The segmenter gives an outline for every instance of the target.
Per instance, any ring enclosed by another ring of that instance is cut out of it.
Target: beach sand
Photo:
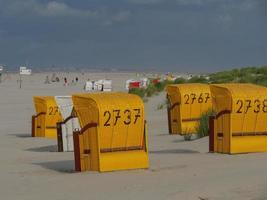
[[[146,170],[134,170],[103,173],[93,172],[76,173],[74,169],[73,152],[67,152],[63,153],[57,152],[56,140],[41,138],[31,138],[31,117],[35,112],[32,101],[32,95],[69,95],[83,92],[84,80],[91,79],[109,78],[113,80],[113,87],[115,91],[125,91],[125,80],[136,77],[136,73],[84,73],[56,73],[61,79],[66,76],[70,81],[78,76],[80,80],[77,85],[63,86],[62,80],[60,83],[44,84],[46,74],[51,77],[52,73],[40,73],[27,77],[22,77],[22,86],[21,90],[18,83],[19,76],[13,74],[3,76],[3,81],[0,86],[0,199],[7,200],[69,200],[87,199],[132,200],[142,199],[165,200],[171,199],[192,200],[238,200],[263,200],[267,199],[267,153],[259,153],[236,155],[228,155],[208,153],[208,137],[192,141],[184,141],[183,136],[168,136],[167,117],[166,110],[157,110],[157,105],[165,101],[165,93],[151,98],[145,104],[146,117],[148,125],[150,168]]]

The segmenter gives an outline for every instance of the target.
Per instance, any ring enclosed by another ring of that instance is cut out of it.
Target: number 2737
[[[141,118],[141,109],[138,108],[134,109],[124,109],[126,110],[115,109],[111,111],[108,110],[104,112],[104,126],[111,126],[112,123],[115,127],[119,121],[122,120],[124,121],[122,121],[125,125],[136,124],[139,118]]]

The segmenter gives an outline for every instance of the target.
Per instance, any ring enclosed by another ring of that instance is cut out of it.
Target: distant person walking
[[[76,84],[78,81],[78,77],[76,77],[75,81],[76,79]]]
[[[45,82],[43,83],[47,84],[50,84],[49,77],[50,76],[46,76]]]
[[[68,82],[67,83],[67,79],[68,78],[64,77],[64,86],[67,86]]]

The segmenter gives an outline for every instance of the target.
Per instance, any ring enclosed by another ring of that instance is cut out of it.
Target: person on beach
[[[68,78],[64,77],[64,86],[67,86],[68,82],[67,84],[67,79]]]

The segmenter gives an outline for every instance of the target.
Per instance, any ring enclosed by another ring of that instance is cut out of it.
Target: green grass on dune
[[[199,123],[196,129],[196,132],[199,138],[201,138],[209,135],[209,117],[215,115],[215,112],[211,110],[210,110],[206,112],[201,115]]]
[[[188,80],[180,77],[173,81],[167,81],[167,80],[156,83],[157,84],[150,83],[146,89],[140,88],[134,88],[129,90],[129,93],[138,95],[139,96],[144,99],[144,98],[149,97],[156,95],[160,92],[164,91],[167,85],[170,84],[196,83],[205,83],[209,84],[226,83],[250,83],[265,86],[267,86],[267,66],[263,66],[261,67],[247,67],[225,71],[218,72],[209,74],[208,75],[194,76],[192,78]]]

